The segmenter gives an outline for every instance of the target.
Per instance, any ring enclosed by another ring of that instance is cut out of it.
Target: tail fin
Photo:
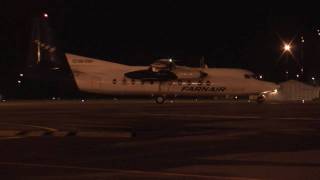
[[[42,86],[41,89],[46,89],[47,93],[41,92],[50,96],[52,94],[65,94],[71,90],[66,88],[72,88],[72,92],[76,88],[72,74],[69,66],[66,60],[65,55],[58,46],[58,44],[54,37],[53,30],[50,28],[48,20],[48,15],[39,18],[35,18],[32,25],[31,40],[30,39],[29,49],[25,74],[27,79],[35,84],[35,85]],[[70,84],[70,87],[65,86]]]
[[[202,68],[203,70],[203,68],[207,69],[208,67],[206,63],[205,65],[205,59],[203,55],[200,60],[200,68]]]
[[[34,19],[33,22],[29,53],[27,63],[27,67],[32,69],[33,68],[38,68],[45,69],[51,71],[69,71],[70,69],[66,60],[64,53],[57,47],[57,43],[55,40],[52,29],[49,26],[48,20],[48,16],[43,17]]]

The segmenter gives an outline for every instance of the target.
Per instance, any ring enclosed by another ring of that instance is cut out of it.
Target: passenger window
[[[198,86],[201,86],[203,82],[202,81],[198,81]]]
[[[126,78],[125,80],[124,78],[122,81],[123,84],[126,84],[127,82]]]
[[[189,86],[193,83],[189,80],[188,83]]]
[[[115,79],[113,79],[112,83],[115,84],[117,83],[117,80]]]
[[[211,82],[210,81],[206,81],[206,85],[209,86],[211,85]]]
[[[243,76],[247,79],[250,79],[250,75],[246,74]]]
[[[182,85],[182,80],[178,80],[178,84],[179,86]]]
[[[154,84],[154,81],[151,80],[150,83],[151,85]]]
[[[144,85],[144,81],[142,79],[141,81],[141,85]]]
[[[135,84],[135,80],[133,78],[131,81],[132,86],[133,85]]]

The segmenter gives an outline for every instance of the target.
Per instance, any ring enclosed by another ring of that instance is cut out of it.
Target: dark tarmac
[[[82,101],[10,101],[0,103],[0,179],[24,179],[41,180],[62,179],[66,180],[131,179],[233,179],[237,180],[248,179],[320,179],[320,104],[312,103],[272,103],[260,104],[244,102],[200,102],[182,101],[160,105],[144,100],[138,101],[132,100],[128,101],[96,100],[80,102]]]

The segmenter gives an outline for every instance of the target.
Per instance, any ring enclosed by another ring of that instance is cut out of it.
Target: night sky
[[[317,31],[320,26],[320,19],[319,10],[311,4],[307,7],[303,7],[299,4],[286,5],[268,1],[268,3],[236,3],[231,1],[226,3],[203,1],[192,1],[194,2],[165,0],[159,1],[100,1],[72,0],[66,1],[60,0],[16,1],[1,1],[0,12],[0,67],[2,77],[13,77],[25,67],[28,50],[30,44],[31,24],[33,18],[45,12],[49,13],[49,21],[59,42],[60,48],[67,52],[133,65],[148,65],[158,58],[176,58],[181,65],[198,66],[200,60],[203,56],[209,67],[221,67],[244,68],[264,75],[265,79],[277,82],[284,81],[284,72],[287,67],[292,79],[299,70],[298,62],[305,67],[305,81],[309,82],[312,76],[320,77],[320,37]],[[282,55],[282,41],[292,41],[293,49],[292,55],[286,54]],[[305,43],[301,43],[301,36],[304,36]]]

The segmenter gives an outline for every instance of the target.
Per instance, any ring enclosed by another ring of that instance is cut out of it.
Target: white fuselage
[[[148,66],[131,66],[100,60],[90,58],[71,54],[66,54],[68,62],[73,73],[77,85],[80,91],[111,95],[139,95],[184,96],[204,96],[227,95],[258,95],[265,92],[271,92],[278,88],[278,85],[270,82],[258,80],[252,77],[253,73],[249,71],[241,69],[211,68],[205,68],[205,69],[177,66],[177,69],[190,69],[189,74],[192,70],[205,72],[207,76],[203,78],[191,78],[162,81],[144,81],[136,79],[131,79],[124,76],[125,73],[140,70],[148,69]]]

